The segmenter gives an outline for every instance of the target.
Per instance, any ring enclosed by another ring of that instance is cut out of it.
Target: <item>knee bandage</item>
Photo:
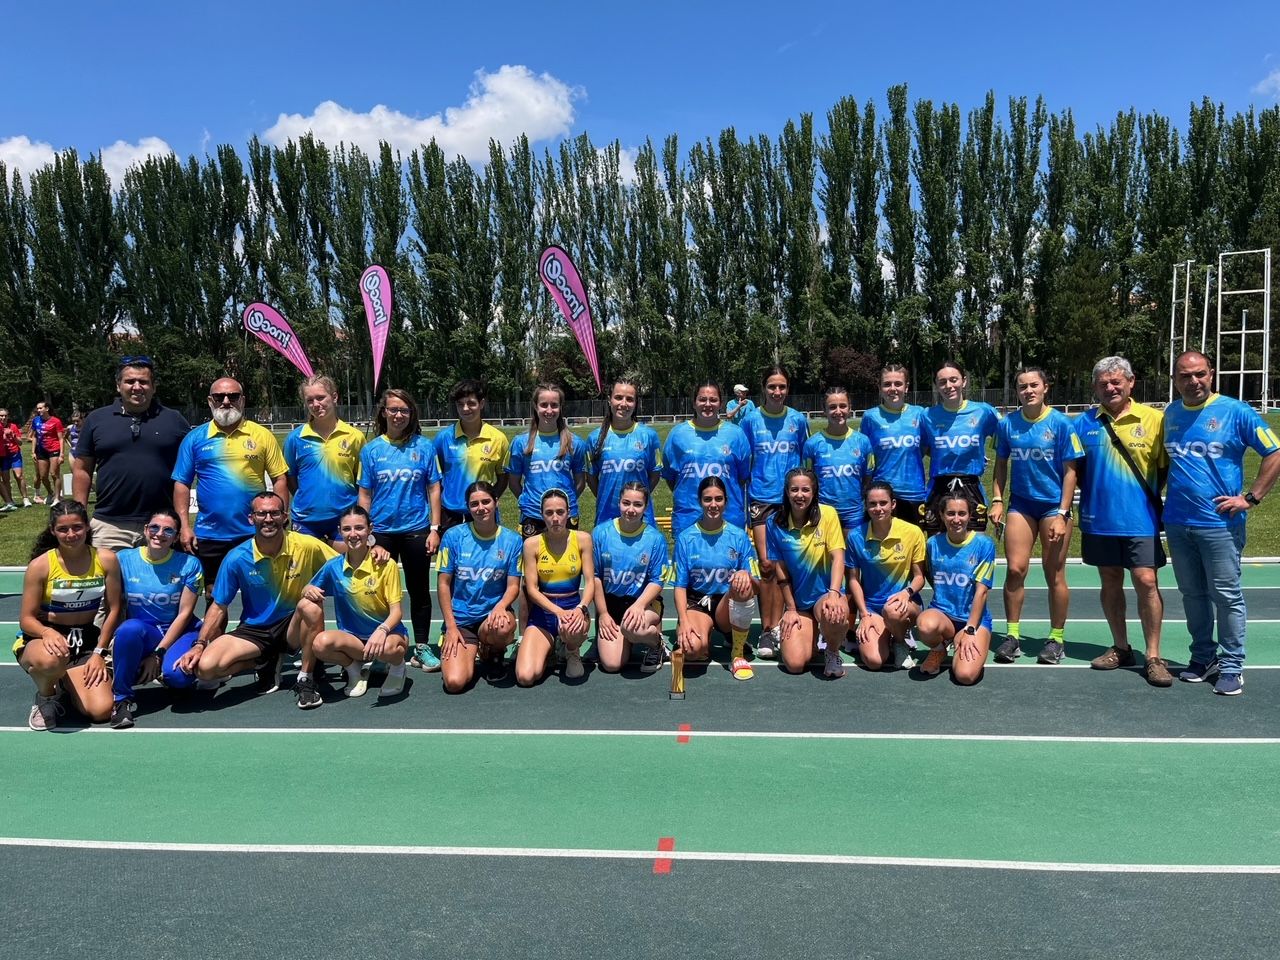
[[[729,618],[732,629],[747,631],[753,622],[756,612],[756,602],[754,598],[747,601],[740,601],[730,598],[729,603]]]

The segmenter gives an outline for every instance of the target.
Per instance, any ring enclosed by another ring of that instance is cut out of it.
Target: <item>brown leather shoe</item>
[[[1112,646],[1103,654],[1091,661],[1091,668],[1101,670],[1112,670],[1122,667],[1129,667],[1135,664],[1135,655],[1132,648],[1122,649]]]
[[[1173,683],[1173,678],[1164,660],[1159,658],[1148,658],[1146,662],[1145,676],[1150,685],[1158,687],[1170,687]]]

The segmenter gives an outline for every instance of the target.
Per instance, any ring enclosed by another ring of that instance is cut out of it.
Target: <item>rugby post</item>
[[[274,308],[265,303],[256,302],[248,305],[243,313],[243,322],[245,329],[289,360],[303,375],[309,378],[315,375],[312,366],[296,334],[287,320]]]
[[[360,282],[360,289],[366,314],[371,343],[373,363],[373,386],[376,391],[384,356],[392,308],[392,292],[389,278],[385,269],[378,265],[371,265],[363,273]]]
[[[545,249],[539,259],[539,276],[574,335],[591,369],[598,392],[602,392],[602,384],[589,303],[584,285],[578,272],[567,252],[558,246],[552,245]]]

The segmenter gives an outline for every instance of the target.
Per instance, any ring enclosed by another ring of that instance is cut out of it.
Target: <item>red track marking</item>
[[[692,729],[692,725],[688,723],[683,723],[678,726],[679,735],[676,742],[679,744],[686,744],[690,742],[690,738],[688,734]]]
[[[664,875],[670,874],[673,862],[670,858],[655,858],[653,865],[653,873]],[[658,843],[658,849],[661,853],[675,850],[675,841],[673,837],[661,837]]]

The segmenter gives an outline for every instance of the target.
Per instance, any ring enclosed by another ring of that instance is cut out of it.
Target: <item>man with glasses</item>
[[[95,470],[97,474],[97,498],[91,522],[94,545],[117,551],[141,544],[144,526],[155,511],[172,506],[172,485],[170,478],[181,443],[191,428],[182,414],[161,404],[155,397],[157,381],[152,360],[145,356],[122,357],[115,376],[119,400],[88,413],[73,452],[73,499],[87,505]]]
[[[279,493],[261,490],[251,497],[246,511],[253,537],[229,550],[222,562],[198,639],[174,666],[206,684],[215,684],[249,667],[258,669],[257,691],[268,694],[279,688],[282,660],[287,650],[311,649],[305,619],[293,616],[304,589],[327,561],[339,554],[318,538],[286,530],[287,505]],[[228,608],[238,593],[243,609],[237,628],[227,632]]]
[[[222,378],[213,383],[208,399],[212,420],[190,430],[181,444],[173,471],[173,506],[182,520],[181,545],[201,559],[207,589],[213,590],[221,564],[231,549],[254,535],[254,526],[249,520],[250,504],[264,489],[264,475],[271,477],[271,489],[288,506],[287,467],[278,441],[268,429],[244,418],[245,401],[241,385],[233,378]],[[198,511],[194,527],[190,519],[191,491],[194,482],[198,493]]]

